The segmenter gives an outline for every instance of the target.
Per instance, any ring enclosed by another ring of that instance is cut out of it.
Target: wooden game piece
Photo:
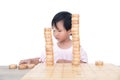
[[[49,58],[51,59],[47,58],[46,61],[47,62],[53,62],[53,59]]]
[[[47,42],[51,42],[53,40],[50,38],[45,40]]]
[[[79,14],[72,14],[72,18],[78,18],[79,16]]]
[[[72,20],[72,24],[79,24],[79,20],[75,18],[75,20]]]
[[[78,61],[72,61],[72,65],[78,66],[79,64],[80,66],[80,60]]]
[[[79,30],[78,28],[73,28],[71,29],[72,33],[78,33],[77,35],[79,35]]]
[[[72,35],[72,38],[79,38],[79,35]]]
[[[49,52],[53,52],[53,49],[50,47],[45,49],[47,50],[45,51]]]
[[[51,42],[46,42],[46,45],[53,45],[53,43]]]
[[[79,41],[81,39],[77,38],[73,38],[72,40],[75,41]]]
[[[79,28],[79,24],[72,24],[72,28]]]
[[[75,38],[79,38],[81,37],[77,34],[80,34],[79,31],[73,30],[72,32],[72,36],[78,35],[79,36]]]
[[[96,61],[95,64],[97,66],[103,66],[104,62],[103,64],[103,61]]]
[[[73,57],[73,60],[76,60],[74,58],[78,58],[79,61],[80,59],[80,55],[78,54],[74,54]]]
[[[53,54],[53,52],[46,52],[46,56],[47,55]]]
[[[72,17],[72,21],[78,20],[79,22],[79,18],[76,16],[77,17]]]
[[[73,60],[75,58],[77,58],[81,56],[78,54],[74,54],[73,56]]]
[[[53,54],[48,54],[50,55],[46,55],[46,58],[51,59],[53,58]]]
[[[74,23],[74,21],[79,21],[79,18],[78,17],[72,17],[72,22],[73,24],[76,24],[76,23]],[[78,23],[77,23],[78,24]]]
[[[74,33],[75,32],[79,32],[79,28],[74,28],[74,27],[70,30]],[[79,35],[78,33],[77,35]]]
[[[74,41],[72,42],[73,46],[76,45],[80,45],[80,41]],[[73,36],[73,38],[74,38],[74,37]]]
[[[27,68],[30,69],[34,68],[35,66],[35,64],[27,64]]]
[[[53,66],[54,64],[54,62],[52,61],[48,62],[46,62],[46,65],[49,66]]]
[[[78,32],[73,32],[72,35],[76,35],[80,33]]]
[[[80,48],[80,45],[74,45],[74,48]]]
[[[79,56],[75,57],[74,56],[73,61],[80,61]]]
[[[80,47],[74,47],[73,45],[73,51],[74,51],[77,52],[75,51],[79,52],[80,51]]]
[[[17,68],[17,64],[10,64],[9,67],[9,69],[16,69]]]
[[[27,69],[27,67],[28,69],[27,64],[20,64],[18,67],[19,70]]]
[[[51,30],[51,28],[44,28],[44,32],[50,32]]]
[[[44,33],[46,34],[44,34],[45,36],[44,37],[49,39],[50,38],[51,38],[50,32],[49,34]]]

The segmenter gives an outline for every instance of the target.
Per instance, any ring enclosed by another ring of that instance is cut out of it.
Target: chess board
[[[102,66],[97,66],[94,64],[85,64],[83,63],[77,66],[75,66],[69,63],[59,63],[55,64],[52,66],[46,66],[46,64],[44,64],[40,63],[25,75],[24,74],[23,78],[20,79],[23,80],[120,80],[120,67],[116,66],[112,64],[105,64]]]

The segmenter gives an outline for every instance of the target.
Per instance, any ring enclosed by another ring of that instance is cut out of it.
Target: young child
[[[71,63],[72,59],[72,53],[73,55],[72,50],[72,41],[70,37],[72,35],[71,30],[71,25],[72,27],[71,22],[72,14],[66,11],[64,11],[57,13],[53,18],[52,23],[51,23],[53,31],[53,35],[58,42],[53,44],[54,58],[54,63]],[[23,60],[21,60],[19,64],[30,63],[38,64],[40,62],[45,62],[46,58],[46,56],[45,49],[44,51],[41,56],[41,57],[29,59]],[[80,62],[83,63],[87,63],[88,59],[87,60],[87,55],[86,53],[80,45]]]

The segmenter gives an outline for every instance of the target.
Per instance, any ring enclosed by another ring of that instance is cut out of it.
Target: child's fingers
[[[18,63],[21,64],[25,64],[30,63],[30,60],[22,60]]]
[[[22,60],[18,63],[20,64],[24,64],[27,63],[23,60]]]

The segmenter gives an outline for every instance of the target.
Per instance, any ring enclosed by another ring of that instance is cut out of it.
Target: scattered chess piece
[[[18,67],[19,70],[26,69],[28,68],[27,65],[28,64],[20,64]]]
[[[30,69],[34,68],[35,66],[35,64],[27,64],[27,68]]]
[[[103,66],[104,62],[103,64],[103,61],[96,61],[95,64],[97,66]]]
[[[9,69],[16,69],[17,68],[17,64],[10,64],[9,67]]]

